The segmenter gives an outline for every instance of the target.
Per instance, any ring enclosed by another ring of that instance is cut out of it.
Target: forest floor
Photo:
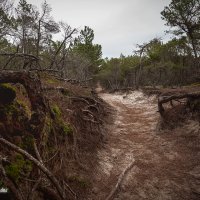
[[[177,127],[172,130],[160,130],[159,125],[160,117],[157,111],[157,102],[156,97],[152,96],[151,97],[145,96],[142,92],[136,91],[128,95],[117,94],[99,93],[100,97],[105,101],[110,104],[113,109],[113,116],[114,122],[109,124],[107,139],[104,146],[98,152],[98,165],[94,170],[96,175],[94,179],[94,186],[89,199],[96,200],[105,200],[113,189],[117,183],[121,173],[126,169],[128,165],[133,164],[124,177],[119,188],[114,195],[112,199],[119,200],[140,200],[144,199],[161,200],[195,200],[200,199],[200,126],[198,121],[188,120],[181,126]]]

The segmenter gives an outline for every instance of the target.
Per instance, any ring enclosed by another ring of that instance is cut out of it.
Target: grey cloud
[[[170,0],[56,0],[46,0],[52,6],[53,10],[53,15],[56,20],[60,20],[64,21],[68,23],[74,27],[79,27],[83,28],[85,24],[86,25],[91,27],[95,32],[95,42],[101,44],[103,48],[103,57],[117,57],[122,53],[126,55],[131,54],[135,44],[145,42],[157,36],[164,36],[164,30],[168,29],[164,25],[164,23],[161,19],[160,13],[165,6],[169,4]],[[40,6],[43,0],[26,0],[29,2],[38,6]]]

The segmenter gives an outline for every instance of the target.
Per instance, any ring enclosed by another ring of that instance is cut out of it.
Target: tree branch
[[[1,137],[0,138],[0,143],[17,152],[21,154],[27,158],[27,159],[31,161],[46,175],[55,187],[61,199],[66,200],[67,198],[65,194],[65,192],[60,185],[58,181],[52,173],[40,162],[36,159],[30,154],[19,147],[13,144],[5,139]]]

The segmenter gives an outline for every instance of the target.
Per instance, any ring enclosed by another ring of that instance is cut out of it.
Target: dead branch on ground
[[[30,154],[24,150],[8,141],[5,139],[1,137],[0,138],[0,142],[3,146],[4,145],[18,153],[19,153],[26,157],[26,158],[34,163],[48,178],[55,187],[61,199],[66,200],[67,198],[64,190],[63,190],[55,176],[44,166],[44,164],[39,161]]]
[[[125,169],[120,175],[116,184],[110,193],[107,197],[106,200],[110,200],[114,198],[114,196],[122,183],[124,179],[124,178],[129,171],[133,166],[135,162],[135,160],[133,160]]]

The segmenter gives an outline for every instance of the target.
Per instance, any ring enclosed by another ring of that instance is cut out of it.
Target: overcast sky
[[[160,12],[164,9],[164,6],[169,5],[171,0],[46,0],[51,5],[52,9],[52,13],[55,20],[61,20],[66,22],[73,27],[78,28],[82,28],[86,25],[90,27],[94,30],[95,34],[95,43],[101,44],[103,52],[103,57],[118,57],[122,53],[125,55],[131,55],[135,45],[148,41],[155,37],[161,37],[166,38],[164,32],[167,28],[164,24],[165,22],[161,20]],[[27,0],[27,2],[31,3],[39,7],[44,0]]]

